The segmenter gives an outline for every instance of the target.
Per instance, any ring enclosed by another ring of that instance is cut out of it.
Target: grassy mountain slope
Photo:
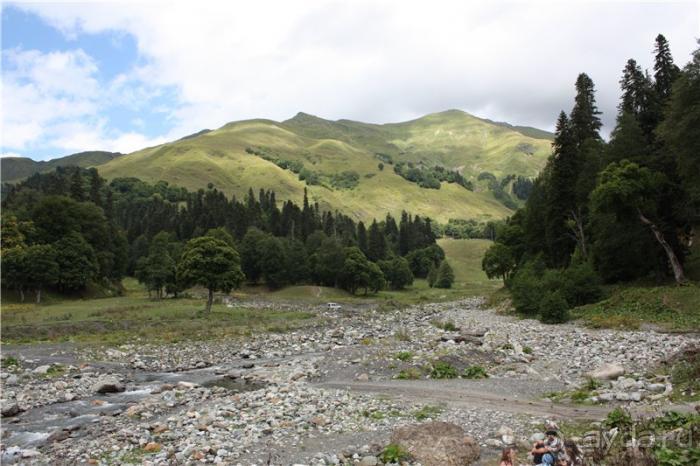
[[[50,171],[59,166],[73,166],[88,167],[101,165],[122,155],[121,153],[108,152],[102,151],[88,151],[74,154],[46,161],[35,161],[29,158],[21,157],[7,157],[0,159],[1,177],[3,182],[15,182],[37,173]]]
[[[550,141],[527,136],[511,128],[487,122],[463,112],[453,110],[428,116],[405,123],[377,125],[346,120],[330,121],[302,113],[282,123],[260,119],[229,123],[221,128],[114,159],[100,167],[101,174],[106,177],[135,176],[148,181],[163,180],[192,189],[205,188],[209,182],[230,195],[243,196],[249,187],[275,190],[280,200],[290,198],[300,202],[306,186],[312,200],[319,202],[323,208],[337,209],[361,219],[381,218],[388,212],[398,214],[404,209],[445,222],[450,218],[474,218],[484,220],[504,217],[511,212],[487,192],[472,192],[456,184],[443,183],[439,190],[421,188],[397,175],[387,162],[383,171],[378,168],[380,153],[396,162],[405,161],[460,170],[467,179],[474,179],[482,171],[489,171],[500,177],[510,173],[532,177],[542,168],[550,151]],[[274,159],[298,163],[319,176],[321,184],[307,186],[295,173],[274,163]],[[336,187],[332,175],[345,171],[355,171],[359,176],[359,184],[351,189]]]

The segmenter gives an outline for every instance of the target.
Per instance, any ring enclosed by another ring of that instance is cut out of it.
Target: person
[[[515,456],[515,452],[513,448],[505,448],[502,452],[501,460],[499,466],[515,466],[516,460]]]
[[[558,436],[557,431],[553,430],[548,430],[546,433],[547,438],[545,439],[543,448],[541,449],[542,455],[541,464],[549,466],[553,466],[556,464],[557,458],[561,451],[563,446],[561,441]]]
[[[570,466],[583,466],[583,455],[577,445],[574,441],[570,439],[566,439],[563,444],[564,454],[565,458],[567,459]]]
[[[543,455],[546,453],[544,441],[537,441],[533,446],[533,448],[530,453],[532,454],[533,458],[533,464],[538,465],[542,463]]]
[[[560,457],[557,459],[556,466],[572,466],[572,465],[568,460],[566,457]]]

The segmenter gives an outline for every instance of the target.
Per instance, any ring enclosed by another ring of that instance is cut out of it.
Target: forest
[[[700,49],[695,51],[691,61],[682,69],[675,64],[666,38],[659,34],[655,40],[653,73],[643,70],[633,58],[624,65],[620,82],[621,94],[615,126],[608,143],[600,136],[600,113],[596,105],[594,82],[583,72],[576,80],[576,97],[571,113],[561,112],[557,121],[553,151],[545,168],[535,181],[525,205],[496,230],[496,243],[485,254],[482,266],[489,276],[502,278],[510,291],[515,308],[523,314],[537,316],[547,322],[567,321],[569,308],[599,300],[602,285],[647,279],[659,284],[671,279],[680,286],[687,282],[684,266],[700,216]]]
[[[279,207],[274,192],[261,190],[256,195],[251,188],[244,199],[228,198],[213,186],[193,192],[161,182],[149,184],[134,178],[118,178],[107,183],[95,168],[59,167],[52,172],[34,175],[19,184],[6,186],[3,207],[2,265],[5,271],[4,287],[17,291],[23,301],[25,292],[33,292],[40,303],[42,290],[49,289],[62,293],[74,293],[95,285],[119,291],[120,281],[124,276],[134,276],[145,285],[154,298],[176,296],[188,287],[199,285],[209,290],[209,307],[215,291],[227,292],[244,282],[255,284],[263,282],[272,289],[292,284],[309,283],[344,288],[352,293],[405,288],[416,277],[429,277],[431,285],[449,288],[455,278],[442,250],[436,243],[431,220],[403,212],[398,221],[390,215],[367,226],[341,213],[321,211],[317,203],[311,204],[305,192],[302,206],[288,200]]]

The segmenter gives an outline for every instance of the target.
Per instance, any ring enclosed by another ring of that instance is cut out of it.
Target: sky
[[[652,71],[654,38],[661,32],[668,38],[677,65],[687,64],[700,36],[700,2],[545,2],[364,0],[346,1],[313,0],[208,2],[203,0],[170,2],[120,2],[44,3],[2,2],[2,73],[0,155],[19,155],[44,160],[86,150],[133,151],[237,120],[252,118],[287,119],[301,111],[329,119],[344,118],[375,123],[404,121],[430,113],[456,108],[489,119],[551,130],[560,110],[571,111],[576,76],[584,71],[594,80],[606,135],[614,126],[621,71],[629,57]]]

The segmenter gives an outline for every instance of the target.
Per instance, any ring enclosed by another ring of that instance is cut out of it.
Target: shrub
[[[604,423],[607,428],[614,428],[623,429],[628,427],[632,425],[632,419],[628,411],[621,407],[617,407],[609,413]]]
[[[465,368],[462,375],[464,378],[471,379],[479,379],[488,378],[488,374],[485,368],[481,366],[475,365]]]
[[[1,367],[4,368],[15,367],[19,367],[20,364],[18,359],[12,356],[9,356],[1,359]]]
[[[458,331],[459,329],[454,323],[450,321],[445,321],[443,322],[441,321],[436,320],[431,323],[436,327],[443,330],[448,331]]]
[[[545,323],[553,324],[565,322],[569,320],[568,304],[561,291],[557,290],[546,294],[539,307],[541,321]]]
[[[591,264],[586,261],[581,263],[573,263],[561,274],[563,281],[563,289],[567,302],[574,307],[598,301],[602,295],[601,282],[600,278],[594,270]]]
[[[510,284],[510,290],[513,304],[516,310],[523,314],[532,316],[537,314],[540,309],[540,303],[543,293],[543,284],[538,269],[538,265],[533,262],[527,262],[513,277]]]
[[[399,463],[403,461],[408,460],[410,456],[402,447],[396,444],[390,444],[385,447],[380,456],[381,461],[384,463]]]
[[[433,363],[432,369],[430,374],[432,379],[452,379],[457,377],[457,370],[453,366],[448,363],[441,361],[437,361]]]
[[[411,368],[400,371],[396,378],[400,380],[415,380],[420,379],[422,375],[421,371],[417,368]]]
[[[356,187],[359,183],[359,174],[354,171],[343,171],[343,172],[332,175],[331,180],[331,184],[334,188],[339,189],[352,189]]]
[[[399,351],[395,356],[395,358],[404,362],[409,360],[413,358],[413,353],[409,351]]]

